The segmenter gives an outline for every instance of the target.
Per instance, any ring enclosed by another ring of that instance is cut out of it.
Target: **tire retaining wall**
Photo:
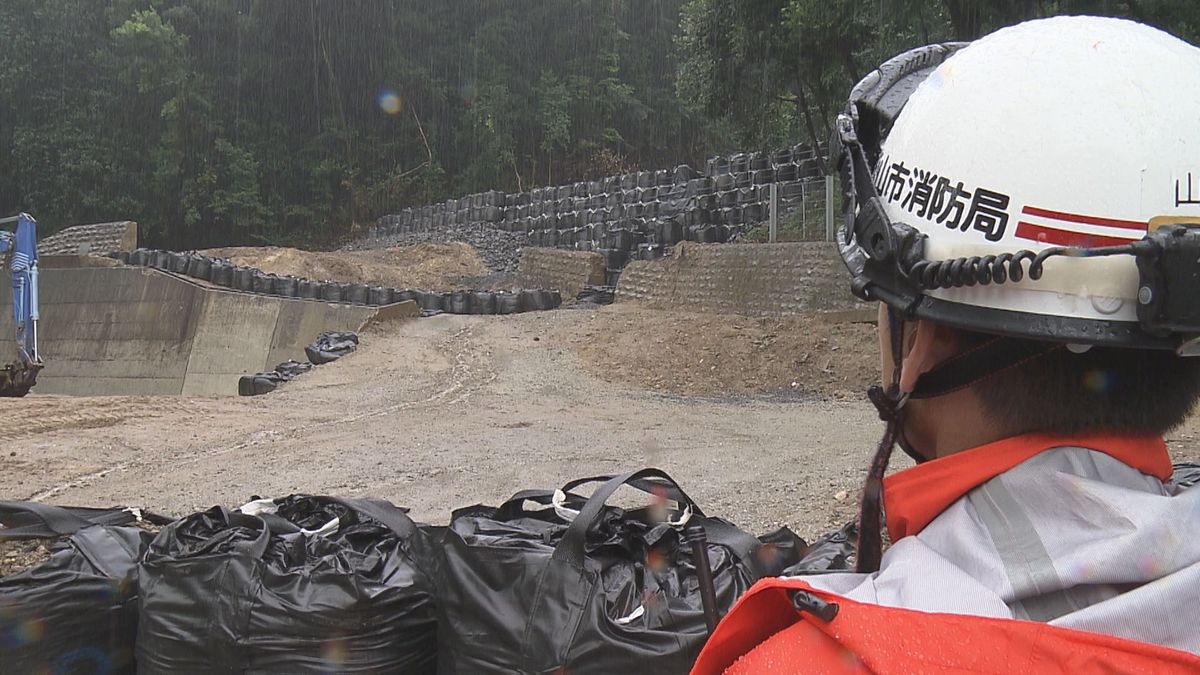
[[[606,276],[603,255],[594,252],[570,251],[542,248],[525,248],[521,253],[516,282],[520,286],[525,287],[554,289],[560,291],[563,297],[575,298],[586,285],[604,285]]]
[[[304,347],[325,330],[359,330],[370,320],[418,315],[415,302],[381,308],[320,302],[243,293],[204,286],[157,270],[128,267],[88,267],[84,268],[46,268],[40,272],[40,350],[46,363],[33,394],[91,395],[236,395],[239,376],[269,369],[288,359],[305,359]],[[0,309],[0,336],[13,336],[9,286],[3,282],[5,301]],[[6,342],[0,348],[5,363],[16,354]]]
[[[637,299],[662,307],[709,312],[722,312],[752,315],[778,315],[855,309],[863,307],[849,292],[849,279],[835,245],[830,242],[716,245],[684,243],[676,247],[672,256],[658,260],[631,262],[620,276],[616,300]]]

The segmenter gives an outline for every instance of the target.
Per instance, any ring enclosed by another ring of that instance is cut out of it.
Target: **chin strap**
[[[901,394],[899,384],[903,360],[903,321],[895,310],[888,306],[887,312],[893,368],[891,382],[886,391],[881,386],[873,386],[866,392],[886,426],[868,471],[860,507],[859,532],[856,571],[868,573],[879,570],[882,554],[883,502],[883,482],[893,449],[897,443],[917,464],[927,460],[903,441],[904,406],[909,399],[927,399],[945,395],[963,389],[989,377],[1061,348],[1061,344],[1015,339],[998,336],[947,360],[920,377],[911,394]]]
[[[902,432],[903,409],[908,397],[901,394],[899,385],[903,355],[903,322],[897,312],[889,306],[887,310],[890,344],[893,365],[890,383],[886,391],[877,384],[868,390],[868,398],[874,404],[886,426],[868,471],[860,506],[859,530],[856,572],[873,572],[879,569],[882,553],[883,478],[886,473],[892,451]]]

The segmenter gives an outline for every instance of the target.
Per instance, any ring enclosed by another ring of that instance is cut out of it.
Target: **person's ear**
[[[912,346],[905,357],[902,365],[899,386],[901,393],[911,393],[919,377],[933,368],[944,359],[944,352],[946,336],[942,327],[924,320],[916,321],[912,339]]]

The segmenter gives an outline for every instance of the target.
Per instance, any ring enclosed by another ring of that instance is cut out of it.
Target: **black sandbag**
[[[131,252],[129,258],[129,264],[137,266],[148,266],[151,258],[151,251],[143,248],[139,248]]]
[[[495,297],[496,313],[502,315],[513,314],[520,311],[519,298],[519,294],[503,292],[504,293],[497,293]]]
[[[390,303],[398,303],[412,301],[419,303],[419,295],[420,291],[405,289],[391,289],[390,298]]]
[[[542,300],[540,292],[536,290],[526,289],[518,292],[518,312],[522,312],[537,311],[546,308],[541,306]]]
[[[272,294],[284,297],[298,297],[298,280],[293,277],[275,277],[272,281]]]
[[[470,307],[471,291],[460,290],[452,293],[449,299],[449,303],[445,304],[443,308],[445,311],[454,314],[470,314]]]
[[[251,290],[256,293],[263,294],[272,294],[274,291],[274,280],[277,278],[273,275],[269,275],[256,270],[252,274],[252,285]]]
[[[417,293],[417,300],[420,307],[423,311],[436,311],[440,312],[443,308],[443,299],[441,294],[418,290]]]
[[[391,294],[391,289],[376,285],[368,287],[368,304],[375,306],[385,305],[390,304]]]
[[[288,360],[277,365],[272,371],[281,377],[283,381],[289,381],[302,374],[309,372],[313,367],[312,362],[301,362],[293,360]]]
[[[260,274],[256,269],[238,266],[233,270],[233,288],[244,291],[252,291],[254,284],[255,275]]]
[[[335,282],[325,282],[320,284],[319,296],[322,300],[337,302],[342,300],[342,285]]]
[[[576,297],[576,301],[580,303],[588,303],[600,305],[606,305],[614,303],[616,289],[614,286],[594,285],[585,285]]]
[[[137,563],[149,540],[149,533],[139,529],[108,524],[133,520],[128,510],[65,509],[48,505],[24,502],[0,502],[0,524],[23,530],[26,536],[70,535],[51,546],[50,558],[28,569],[0,578],[0,673],[135,673],[134,657],[137,617]]]
[[[437,565],[439,673],[687,673],[708,636],[690,544],[678,529],[662,521],[666,498],[691,507],[689,524],[703,525],[719,610],[724,613],[765,572],[759,562],[765,544],[724,520],[706,516],[669,477],[657,470],[647,469],[612,478],[604,477],[570,483],[562,488],[563,501],[555,507],[526,511],[522,505],[529,501],[549,505],[551,491],[520,492],[498,508],[478,506],[456,511],[441,538]],[[624,483],[653,494],[647,507],[627,511],[604,503]],[[792,537],[789,544],[772,544],[765,552],[774,572],[788,565],[800,543]],[[587,500],[572,492],[578,485],[598,479],[605,482]],[[569,523],[556,508],[572,509],[577,513]]]
[[[163,529],[150,545],[142,563],[139,585],[142,596],[137,652],[140,673],[264,672],[433,673],[436,659],[435,623],[430,586],[415,560],[415,549],[424,535],[400,508],[383,501],[296,495],[271,502],[255,502],[242,508],[256,515],[215,508],[187,517]]]
[[[267,394],[275,390],[285,380],[277,373],[272,371],[270,372],[262,372],[250,375],[244,375],[239,378],[238,387],[238,392],[240,396],[254,396]]]
[[[305,352],[309,361],[315,365],[319,365],[333,361],[355,350],[359,343],[359,339],[356,333],[352,332],[327,331],[320,334],[316,340],[305,348]]]
[[[212,275],[212,260],[205,256],[196,255],[189,258],[187,266],[186,274],[191,277],[207,281],[211,279]]]
[[[226,262],[214,261],[211,266],[211,280],[213,284],[224,287],[232,287],[234,284],[234,267]]]
[[[470,313],[477,315],[491,315],[496,313],[496,307],[495,294],[488,291],[476,291],[471,294],[470,301]]]
[[[320,283],[309,279],[299,279],[297,283],[297,297],[304,299],[318,299],[320,292]]]
[[[851,521],[842,527],[821,537],[808,547],[800,560],[783,571],[783,576],[796,576],[838,572],[854,571],[858,533],[856,521]]]
[[[167,257],[167,268],[169,272],[180,274],[185,274],[187,270],[188,260],[189,256],[185,254],[176,252],[168,252]]]
[[[365,284],[355,283],[342,284],[342,301],[363,305],[367,304],[368,300],[368,288]]]
[[[149,266],[162,270],[167,270],[170,266],[170,252],[163,250],[152,250],[151,252]]]

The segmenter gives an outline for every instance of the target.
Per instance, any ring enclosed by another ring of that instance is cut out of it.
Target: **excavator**
[[[11,271],[13,312],[16,337],[16,350],[15,359],[5,364],[0,372],[0,397],[23,397],[35,385],[38,374],[44,365],[38,351],[38,260],[36,222],[29,214],[22,213],[16,216],[0,218],[0,227],[15,223],[15,230],[0,229],[0,258]]]

